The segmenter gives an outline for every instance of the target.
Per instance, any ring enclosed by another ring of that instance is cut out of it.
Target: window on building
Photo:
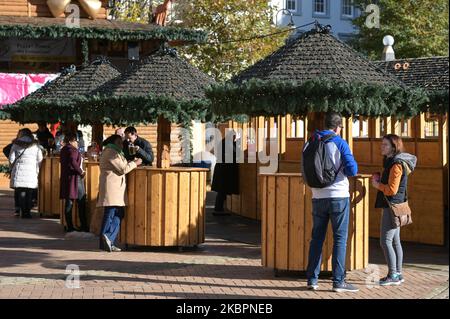
[[[410,127],[411,121],[406,119],[396,119],[395,123],[394,124],[394,134],[395,134],[402,137],[410,137],[411,129]]]
[[[361,116],[357,117],[354,117],[353,120],[352,136],[355,138],[368,138],[369,136],[369,125],[368,118],[367,118]]]
[[[314,0],[314,14],[323,15],[325,15],[327,11],[326,4],[326,0]]]
[[[379,123],[379,136],[381,137],[387,134],[387,119],[382,117],[378,119]]]
[[[296,12],[297,10],[297,5],[296,5],[297,0],[286,0],[286,9],[292,12]]]
[[[353,17],[354,12],[353,11],[354,9],[353,4],[353,0],[342,0],[342,16],[345,17]]]
[[[291,117],[291,128],[290,137],[293,138],[304,138],[304,120],[300,118],[293,117],[292,119]]]
[[[424,133],[425,138],[432,138],[439,137],[439,121],[437,116],[433,114],[427,113],[425,114]]]

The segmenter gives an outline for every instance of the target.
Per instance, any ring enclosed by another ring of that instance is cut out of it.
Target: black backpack
[[[309,187],[318,188],[323,188],[329,186],[334,183],[339,171],[335,169],[331,154],[326,146],[326,142],[337,135],[333,133],[322,137],[314,135],[309,139],[305,149],[303,149],[302,164],[302,171],[304,180]]]

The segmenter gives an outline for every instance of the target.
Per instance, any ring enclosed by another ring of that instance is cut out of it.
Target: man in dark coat
[[[52,135],[45,122],[39,122],[38,125],[38,130],[35,132],[37,140],[38,140],[40,145],[41,145],[48,153],[50,148],[50,144],[49,142],[53,141],[54,144],[54,136]]]
[[[65,135],[64,141],[65,145],[61,150],[60,155],[61,170],[60,185],[60,198],[65,200],[65,216],[67,227],[67,233],[76,230],[73,225],[72,216],[73,201],[77,200],[79,216],[81,225],[81,230],[88,232],[89,230],[86,217],[85,209],[86,201],[86,194],[84,186],[84,179],[85,173],[82,169],[82,156],[78,149],[77,136],[71,132]]]
[[[227,136],[228,137],[219,142],[219,149],[222,149],[222,154],[216,154],[217,158],[217,162],[215,166],[211,189],[217,193],[215,204],[215,212],[224,212],[224,205],[227,195],[235,194],[239,194],[239,166],[236,157],[236,142],[234,133],[230,132]],[[232,163],[226,163],[226,153],[232,152]],[[231,140],[227,144],[227,139]],[[232,145],[232,148],[228,147]]]
[[[154,159],[153,151],[150,142],[149,142],[143,138],[138,136],[136,128],[132,127],[127,127],[125,130],[125,140],[123,146],[123,150],[125,157],[128,161],[132,161],[138,158],[142,159],[143,165],[147,166],[151,166]],[[135,154],[130,154],[129,146],[131,145],[135,147]]]

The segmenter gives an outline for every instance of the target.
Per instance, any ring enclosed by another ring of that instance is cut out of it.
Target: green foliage
[[[177,100],[171,97],[150,95],[142,96],[102,97],[97,95],[92,97],[78,96],[74,96],[70,99],[26,99],[12,106],[7,107],[3,110],[10,113],[12,120],[22,123],[35,123],[39,121],[44,121],[50,123],[62,122],[70,120],[83,124],[87,124],[102,123],[108,125],[119,125],[126,126],[130,125],[156,123],[159,116],[163,116],[168,120],[174,123],[186,124],[193,120],[208,120],[209,103],[204,100]]]
[[[9,173],[10,169],[9,170],[9,165],[7,164],[0,164],[0,173],[6,174]]]
[[[228,83],[217,85],[207,90],[207,96],[212,102],[212,112],[218,115],[227,116],[242,114],[251,116],[298,115],[305,115],[309,112],[325,112],[331,110],[340,112],[344,115],[356,114],[370,116],[388,116],[393,115],[407,117],[412,117],[428,106],[429,98],[424,90],[416,89],[406,89],[396,86],[390,86],[372,85],[360,83],[346,83],[321,79],[308,80],[300,84],[295,82],[281,81],[263,81],[256,78],[239,85]]]
[[[361,6],[363,14],[359,17],[353,20],[354,25],[358,27],[360,31],[357,37],[352,44],[357,50],[365,53],[372,59],[380,59],[383,48],[382,40],[385,35],[392,35],[395,40],[394,49],[397,58],[407,58],[448,55],[449,23],[448,17],[449,13],[449,0],[379,0],[378,4],[380,8],[380,29],[374,28],[369,29],[365,23],[367,15],[364,11],[367,5],[374,2],[369,0],[355,0],[355,5]]]
[[[449,99],[449,90],[438,90],[436,91],[432,91],[428,93],[430,101],[428,111],[432,113],[439,114],[444,114],[448,113]]]
[[[217,81],[225,80],[230,78],[252,64],[271,53],[284,44],[284,39],[290,34],[286,32],[268,37],[235,42],[226,42],[238,39],[247,39],[263,35],[280,32],[280,28],[273,25],[273,16],[275,9],[269,6],[267,0],[244,1],[240,0],[178,0],[174,10],[175,19],[182,21],[181,26],[198,30],[203,30],[208,33],[208,43],[204,45],[195,45],[183,48],[179,50],[192,64],[211,76]]]
[[[115,5],[111,13],[114,18],[122,21],[137,22],[148,23],[151,18],[152,14],[152,3],[160,2],[162,1],[148,0],[133,1],[127,0],[116,0]]]
[[[4,111],[0,109],[0,120],[6,120],[10,119],[10,114],[8,112],[4,112]]]
[[[155,26],[150,29],[145,31],[141,30],[109,29],[104,29],[93,27],[87,27],[73,28],[61,25],[40,26],[22,25],[0,25],[0,38],[5,37],[32,38],[54,38],[52,39],[67,37],[71,38],[92,39],[104,39],[112,41],[117,41],[128,40],[133,41],[154,39],[171,40],[179,40],[202,43],[206,41],[206,32],[191,30],[175,27],[165,27]]]

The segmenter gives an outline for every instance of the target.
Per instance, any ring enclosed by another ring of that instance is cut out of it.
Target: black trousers
[[[215,204],[215,211],[223,211],[224,209],[224,205],[227,195],[227,194],[222,192],[218,192],[216,197]]]
[[[20,194],[18,189],[16,187],[14,190],[14,198],[15,212],[21,213],[20,212]]]
[[[81,230],[85,231],[89,231],[89,228],[87,224],[86,211],[86,198],[85,194],[82,198],[78,199],[77,198],[78,209],[78,213],[81,225]],[[74,201],[73,199],[66,199],[65,202],[65,217],[68,231],[69,230],[73,230],[74,228],[72,217],[72,212]]]
[[[32,198],[33,190],[35,189],[27,188],[16,188],[15,191],[15,201],[17,201],[16,206],[17,204],[22,214],[22,216],[28,216],[31,214],[32,204]]]
[[[78,178],[78,197],[77,201],[78,207],[78,213],[80,221],[81,226],[81,230],[86,231],[90,231],[87,223],[86,210],[86,194],[84,186],[84,181],[82,178]],[[68,230],[73,230],[74,228],[72,217],[72,212],[74,201],[74,199],[65,199],[65,217]]]

